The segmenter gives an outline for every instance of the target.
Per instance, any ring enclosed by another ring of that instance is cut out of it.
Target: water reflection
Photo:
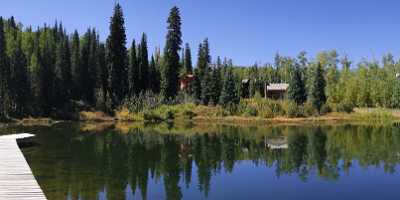
[[[82,131],[81,125],[67,124],[41,130],[37,139],[41,145],[23,151],[33,171],[44,191],[49,199],[132,199],[136,198],[151,199],[189,199],[183,193],[190,195],[190,199],[205,199],[214,191],[212,186],[213,178],[220,176],[237,176],[234,169],[244,167],[250,162],[252,167],[246,169],[248,173],[257,168],[273,169],[278,182],[280,177],[295,176],[305,184],[312,178],[317,177],[326,181],[340,182],[341,175],[351,176],[352,170],[361,170],[369,168],[383,169],[386,174],[394,174],[400,159],[400,128],[390,127],[340,126],[334,127],[302,127],[244,128],[221,126],[204,128],[189,127],[174,130],[169,127],[162,129],[155,127],[133,127],[122,132],[114,126],[101,131]],[[233,191],[233,193],[246,193],[246,191]],[[260,181],[253,184],[266,184]]]

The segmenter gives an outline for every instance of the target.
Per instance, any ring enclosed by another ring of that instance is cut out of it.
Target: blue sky
[[[235,64],[244,65],[250,65],[256,62],[264,63],[273,61],[275,53],[279,52],[284,55],[295,56],[303,49],[312,57],[321,50],[337,49],[341,55],[346,54],[352,59],[357,61],[363,58],[380,60],[383,54],[390,52],[396,56],[400,55],[400,1],[392,0],[337,0],[333,1],[323,0],[119,0],[123,7],[126,20],[128,43],[134,38],[139,39],[142,32],[147,32],[150,50],[157,46],[163,46],[165,42],[166,22],[170,7],[177,5],[181,10],[183,21],[183,39],[191,45],[193,55],[197,55],[197,46],[205,37],[209,38],[213,59],[218,55],[232,58]],[[7,17],[14,15],[16,19],[26,25],[38,26],[45,23],[53,24],[55,20],[61,20],[70,33],[75,29],[82,33],[89,27],[94,27],[100,31],[102,41],[108,34],[109,19],[112,14],[114,0],[3,0],[0,7],[0,15]]]

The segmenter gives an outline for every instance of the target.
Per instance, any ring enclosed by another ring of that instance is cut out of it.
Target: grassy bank
[[[105,122],[111,124],[116,122],[129,123],[135,122],[144,123],[161,123],[165,122],[184,123],[208,124],[247,125],[267,126],[280,125],[296,125],[319,124],[334,124],[353,123],[371,125],[389,124],[400,121],[400,110],[375,108],[357,108],[352,112],[328,112],[319,114],[306,106],[298,106],[286,101],[261,101],[261,103],[253,100],[241,102],[236,108],[229,107],[197,105],[190,103],[171,105],[161,105],[155,108],[149,109],[144,109],[140,112],[130,112],[127,107],[123,107],[115,111],[115,115],[111,116],[103,112],[97,111],[93,112],[89,111],[80,112],[78,121],[85,122],[95,127],[97,122]],[[21,120],[14,120],[12,122],[26,126],[33,125],[51,125],[59,121],[48,118],[26,118]]]

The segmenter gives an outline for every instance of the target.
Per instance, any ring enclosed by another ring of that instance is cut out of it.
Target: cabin
[[[265,96],[266,98],[275,99],[284,99],[286,95],[289,85],[290,84],[284,83],[271,83],[265,87]]]
[[[192,74],[187,74],[183,76],[180,79],[180,90],[187,90],[190,86],[191,83],[194,79],[194,75]]]

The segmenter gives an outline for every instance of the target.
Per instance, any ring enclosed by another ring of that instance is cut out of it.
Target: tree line
[[[122,8],[117,4],[110,22],[110,32],[105,42],[100,41],[98,31],[90,27],[82,36],[76,31],[69,35],[62,24],[56,22],[53,26],[45,25],[34,30],[30,27],[25,28],[12,17],[8,19],[0,18],[0,118],[4,120],[10,117],[39,116],[67,116],[83,109],[99,109],[110,112],[122,105],[132,97],[150,91],[161,96],[166,101],[179,98],[182,94],[190,97],[193,102],[208,105],[234,105],[239,103],[243,88],[240,80],[250,79],[249,96],[262,95],[265,84],[281,82],[290,83],[287,98],[300,105],[308,102],[319,110],[324,106],[336,109],[358,106],[367,107],[400,107],[400,84],[396,77],[400,64],[389,54],[384,56],[382,64],[365,60],[359,63],[356,68],[351,67],[351,61],[346,57],[340,58],[336,51],[324,51],[317,55],[315,59],[309,60],[306,53],[302,52],[295,58],[276,55],[274,64],[267,64],[261,67],[233,67],[233,60],[217,57],[214,62],[211,58],[209,40],[205,39],[199,46],[198,50],[196,67],[193,67],[191,48],[188,43],[183,45],[181,28],[182,22],[180,11],[177,7],[171,9],[167,22],[166,44],[162,52],[158,47],[152,55],[148,50],[147,36],[144,32],[138,43],[134,40],[128,45]],[[180,93],[179,79],[189,74],[194,74],[193,81]]]

